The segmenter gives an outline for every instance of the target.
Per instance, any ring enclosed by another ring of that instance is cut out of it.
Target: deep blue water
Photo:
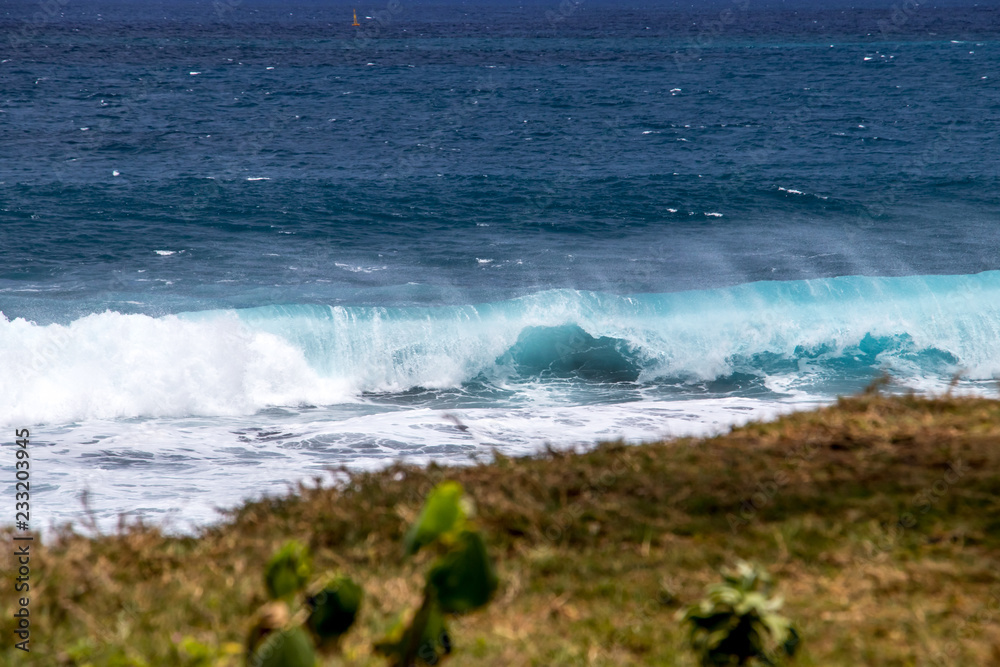
[[[563,444],[716,428],[742,419],[859,390],[884,370],[918,390],[942,387],[957,373],[966,385],[984,387],[1000,372],[1000,190],[998,183],[1000,8],[997,3],[818,8],[780,3],[718,2],[699,10],[592,2],[427,4],[402,1],[358,6],[361,28],[350,26],[352,5],[254,1],[114,3],[68,0],[53,14],[19,0],[0,9],[0,424],[32,428],[49,454],[50,516],[70,517],[76,490],[98,487],[98,510],[158,514],[188,498],[180,517],[202,517],[209,501],[182,485],[198,474],[228,501],[334,464],[375,465],[401,455],[457,461],[493,445],[524,452],[546,440]],[[473,426],[457,431],[445,412]]]

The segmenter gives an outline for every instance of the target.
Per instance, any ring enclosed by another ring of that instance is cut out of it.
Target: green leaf
[[[309,578],[311,569],[307,547],[298,542],[293,540],[286,543],[271,559],[266,566],[265,575],[265,580],[268,592],[272,599],[279,599],[288,597],[293,595],[305,586]]]
[[[783,642],[782,647],[787,656],[792,657],[795,655],[801,641],[800,637],[794,626],[789,625],[787,639]]]
[[[412,667],[419,664],[436,665],[451,652],[451,641],[446,628],[443,614],[432,593],[426,595],[422,604],[413,617],[409,625],[398,623],[382,641],[375,644],[375,651],[389,658],[391,667]]]
[[[306,602],[311,611],[306,623],[323,644],[334,641],[347,631],[356,620],[361,604],[363,593],[362,588],[347,576],[338,576],[329,581],[316,593],[308,597]]]
[[[463,489],[460,483],[452,481],[445,481],[438,484],[429,494],[418,520],[410,529],[405,539],[405,555],[409,556],[415,554],[423,547],[434,542],[445,534],[458,532],[462,527],[466,517],[462,505]]]
[[[474,531],[463,531],[459,536],[454,547],[433,565],[427,577],[428,585],[434,588],[439,603],[445,613],[462,613],[474,610],[487,604],[498,587],[498,579],[487,553],[486,546],[481,535]]]
[[[185,636],[182,640],[179,645],[182,660],[185,667],[210,667],[214,661],[215,653],[210,647],[198,641],[194,638],[190,636]]]
[[[248,657],[247,663],[248,667],[314,667],[316,662],[315,652],[309,637],[301,627],[293,627],[269,634],[251,653]]]

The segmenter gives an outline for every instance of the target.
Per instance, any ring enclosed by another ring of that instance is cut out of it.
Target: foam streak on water
[[[770,419],[783,412],[810,407],[818,403],[801,400],[785,402],[730,398],[725,399],[538,408],[484,408],[446,411],[426,409],[383,411],[355,416],[318,412],[296,415],[272,411],[247,419],[157,419],[107,422],[100,420],[54,428],[33,429],[35,497],[39,514],[55,524],[84,518],[83,506],[75,500],[86,490],[91,514],[103,527],[113,526],[122,511],[162,523],[170,529],[184,531],[219,518],[215,508],[232,507],[249,495],[281,495],[301,481],[311,485],[316,477],[328,484],[335,480],[329,469],[343,464],[354,470],[373,469],[394,462],[463,464],[489,459],[495,449],[511,455],[533,454],[547,445],[562,449],[592,446],[596,440],[646,441],[663,437],[713,434],[749,420]]]

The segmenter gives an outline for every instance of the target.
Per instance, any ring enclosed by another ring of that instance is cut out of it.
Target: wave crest
[[[206,311],[157,318],[108,312],[90,315],[66,325],[40,326],[24,320],[0,318],[0,422],[9,423],[58,423],[95,418],[247,414],[272,405],[327,404],[357,400],[364,392],[400,392],[416,387],[456,387],[474,380],[503,385],[568,378],[588,382],[709,381],[736,375],[834,378],[886,369],[913,378],[951,374],[960,369],[975,379],[988,379],[1000,373],[1000,271],[967,276],[923,276],[899,278],[846,277],[804,281],[754,283],[714,290],[626,296],[568,290],[548,291],[498,303],[432,308],[333,307],[312,305],[271,306],[237,311]]]

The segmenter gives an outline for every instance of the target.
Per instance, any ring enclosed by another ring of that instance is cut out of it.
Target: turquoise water
[[[102,518],[124,511],[182,523],[209,519],[212,508],[341,466],[372,467],[400,458],[462,462],[498,449],[524,454],[545,443],[578,447],[601,437],[644,438],[715,431],[745,420],[827,402],[889,371],[902,386],[934,392],[957,378],[960,389],[990,392],[999,369],[998,160],[998,8],[925,5],[901,15],[885,3],[858,9],[718,3],[702,10],[579,2],[524,5],[391,3],[364,13],[362,29],[352,29],[349,5],[255,2],[119,4],[86,0],[41,16],[32,2],[7,3],[0,16],[0,423],[3,428],[30,427],[38,450],[41,515],[55,521],[74,517],[84,488]]]

